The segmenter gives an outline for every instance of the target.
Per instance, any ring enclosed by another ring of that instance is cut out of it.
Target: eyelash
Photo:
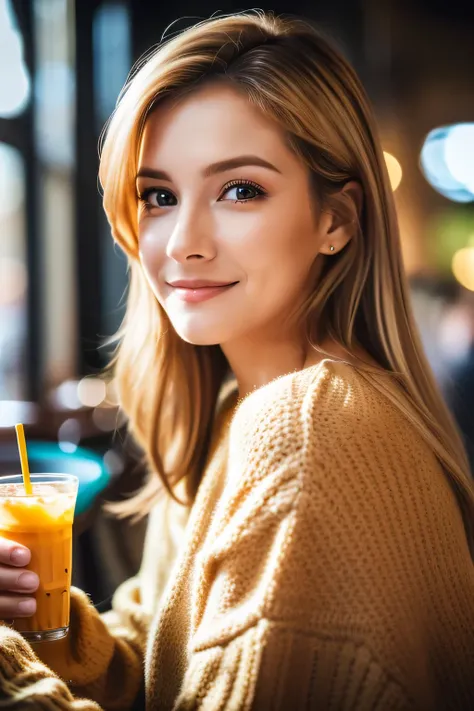
[[[221,195],[225,194],[230,189],[237,186],[242,187],[251,187],[258,192],[255,197],[241,200],[231,200],[235,204],[242,204],[259,198],[263,198],[267,196],[266,191],[261,186],[251,180],[235,179],[225,185],[221,191]],[[156,207],[148,202],[148,199],[151,194],[158,192],[161,190],[170,193],[171,191],[163,188],[149,187],[140,194],[138,196],[139,201],[143,203],[146,210],[150,210]]]
[[[238,186],[242,187],[251,187],[257,191],[257,196],[253,198],[250,198],[242,200],[234,200],[231,202],[238,203],[245,203],[249,201],[255,200],[260,197],[266,197],[267,194],[265,190],[255,182],[248,180],[242,180],[235,179],[226,184],[222,190],[221,195],[227,192],[230,188]]]

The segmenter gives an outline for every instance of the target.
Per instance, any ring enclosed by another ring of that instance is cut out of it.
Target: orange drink
[[[37,606],[36,613],[30,617],[14,619],[13,626],[30,641],[42,641],[59,639],[67,635],[69,624],[71,573],[72,567],[72,528],[78,485],[78,480],[74,476],[58,474],[31,474],[32,495],[26,495],[21,475],[0,477],[0,536],[25,546],[31,550],[31,561],[27,568],[38,574],[39,587],[35,594]]]

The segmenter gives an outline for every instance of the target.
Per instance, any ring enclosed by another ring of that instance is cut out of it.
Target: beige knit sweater
[[[388,376],[361,374],[351,366],[326,360],[317,366],[282,377],[248,396],[234,409],[227,407],[217,422],[209,462],[188,520],[187,512],[172,501],[161,502],[151,515],[142,570],[116,592],[113,611],[99,617],[82,592],[74,590],[71,634],[67,640],[38,650],[42,663],[20,636],[4,627],[0,637],[0,694],[9,709],[130,709],[142,681],[144,664],[148,711],[275,710],[474,710],[474,572],[458,507],[443,472],[407,417],[393,405],[402,395]]]

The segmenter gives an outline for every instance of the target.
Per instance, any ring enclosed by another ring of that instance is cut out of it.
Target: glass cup
[[[57,640],[67,635],[69,627],[71,571],[72,567],[72,527],[78,487],[78,477],[64,474],[31,474],[33,494],[26,496],[21,475],[0,476],[0,536],[26,546],[31,552],[31,561],[27,568],[38,574],[39,586],[35,594],[37,605],[35,614],[29,617],[15,619],[12,626],[28,640],[34,642]]]

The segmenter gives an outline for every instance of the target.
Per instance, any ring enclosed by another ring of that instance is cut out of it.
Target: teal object
[[[109,484],[111,476],[100,455],[89,449],[79,447],[72,453],[63,452],[58,445],[50,442],[30,441],[28,445],[28,455],[31,473],[60,473],[71,474],[78,477],[79,486],[75,512],[76,516],[86,512],[91,506],[96,498]]]

